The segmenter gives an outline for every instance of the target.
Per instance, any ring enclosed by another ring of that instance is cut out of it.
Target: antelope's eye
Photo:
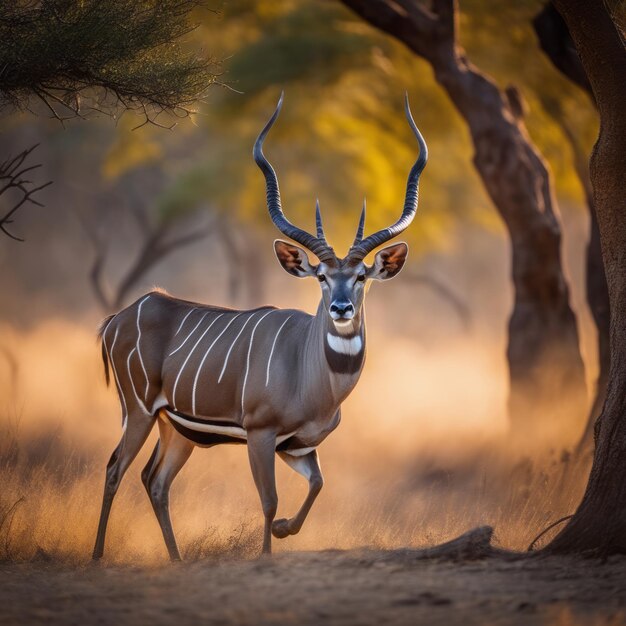
[[[366,281],[365,280],[365,274],[359,274],[357,277],[357,281],[362,282]]]
[[[320,283],[321,282],[325,282],[326,280],[326,279],[325,275],[321,274],[318,274],[317,277]]]

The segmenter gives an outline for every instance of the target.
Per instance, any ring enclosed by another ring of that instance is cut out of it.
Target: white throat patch
[[[327,332],[327,341],[330,348],[335,352],[348,355],[356,355],[360,353],[363,347],[363,343],[360,335],[355,335],[354,337],[348,338],[337,336]]]
[[[333,320],[333,322],[335,329],[339,335],[352,335],[356,330],[355,325],[353,320]]]

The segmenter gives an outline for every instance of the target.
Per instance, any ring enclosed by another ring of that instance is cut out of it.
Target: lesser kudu
[[[107,383],[112,369],[123,413],[123,435],[107,466],[103,502],[93,557],[98,560],[103,554],[106,528],[113,499],[124,474],[157,421],[160,437],[142,476],[172,560],[181,559],[169,516],[169,491],[172,481],[188,459],[195,446],[208,447],[228,443],[246,443],[252,472],[265,516],[263,553],[271,553],[271,534],[279,539],[298,532],[323,485],[316,448],[340,422],[340,406],[359,380],[365,358],[365,333],[363,302],[369,281],[392,279],[404,265],[408,250],[406,243],[396,243],[377,252],[372,267],[363,262],[367,254],[408,228],[417,210],[419,177],[427,161],[427,146],[412,117],[406,97],[406,115],[421,150],[409,174],[403,211],[394,224],[363,239],[365,210],[363,206],[355,241],[344,258],[338,257],[325,238],[318,204],[315,236],[293,225],[283,214],[276,173],[262,152],[263,141],[281,111],[282,94],[276,110],[256,140],[252,155],[265,176],[268,214],[282,233],[314,254],[320,262],[313,264],[303,249],[282,239],[273,242],[280,265],[294,277],[313,277],[319,281],[322,297],[315,316],[298,310],[266,306],[251,310],[235,310],[180,300],[159,292],[148,293],[133,304],[103,322],[100,333]],[[309,493],[295,517],[275,520],[278,502],[275,481],[275,454],[309,481]]]

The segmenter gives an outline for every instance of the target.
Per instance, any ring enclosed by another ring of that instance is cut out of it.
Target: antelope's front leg
[[[300,530],[312,506],[323,486],[323,479],[319,462],[317,451],[313,451],[303,456],[292,456],[285,452],[278,453],[282,460],[297,472],[306,478],[309,482],[309,492],[302,506],[295,516],[289,519],[279,519],[274,521],[272,527],[272,534],[278,538],[283,538],[288,536],[297,534]]]
[[[248,431],[247,438],[247,444],[250,463],[254,480],[260,497],[265,519],[264,536],[262,554],[271,554],[271,535],[272,523],[276,514],[278,502],[275,479],[275,459],[276,437],[275,432],[263,430]]]

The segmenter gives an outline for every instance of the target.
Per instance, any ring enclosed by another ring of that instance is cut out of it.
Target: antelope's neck
[[[319,372],[328,379],[332,393],[337,405],[341,403],[352,390],[358,381],[365,361],[366,336],[365,329],[365,318],[363,309],[345,326],[337,326],[332,320],[325,309],[321,301],[313,322],[309,339],[311,350],[317,353],[315,360],[323,372]]]

